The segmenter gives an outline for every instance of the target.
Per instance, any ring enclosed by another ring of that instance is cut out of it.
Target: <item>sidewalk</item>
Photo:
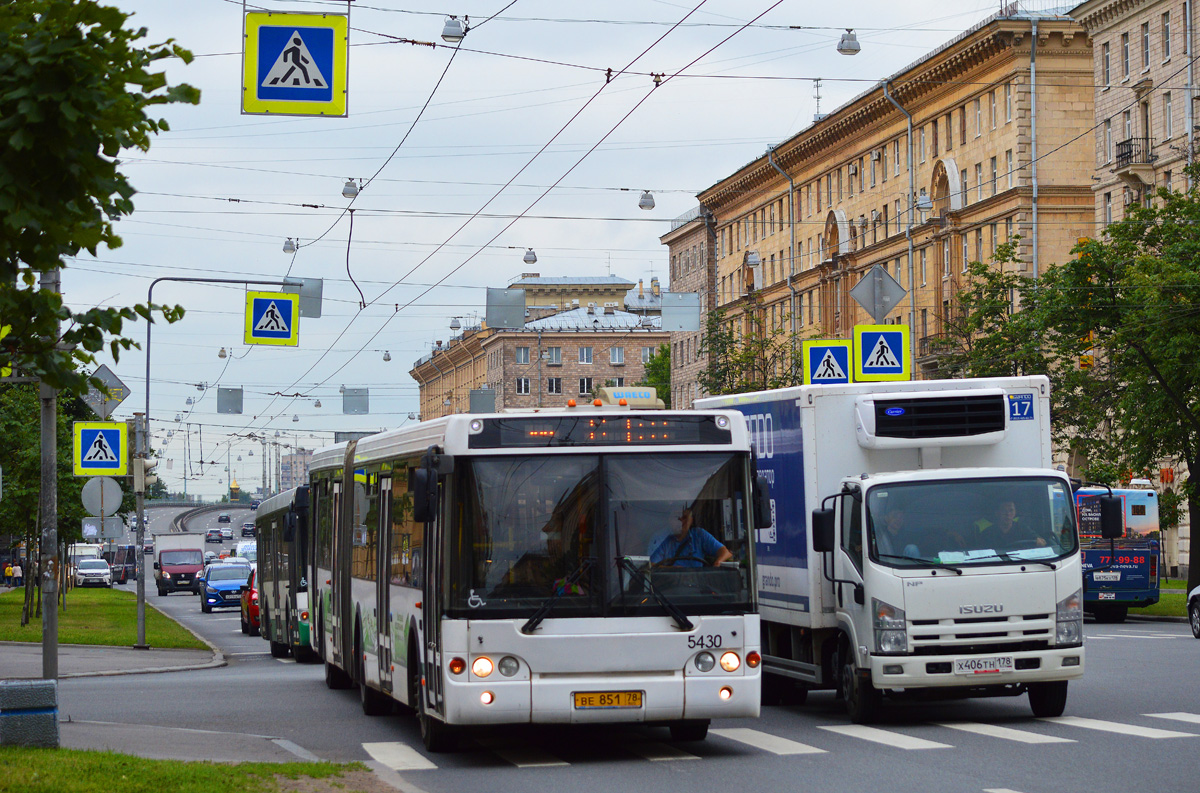
[[[160,649],[138,650],[128,647],[93,645],[60,644],[58,648],[58,666],[60,679],[80,677],[122,675],[179,671],[220,667],[226,665],[225,654],[213,649]],[[16,642],[0,642],[0,678],[10,679],[27,678],[42,678],[42,647],[40,643]]]

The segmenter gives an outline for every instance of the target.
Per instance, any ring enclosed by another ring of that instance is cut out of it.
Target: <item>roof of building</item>
[[[594,314],[589,314],[587,307],[561,312],[552,316],[530,321],[525,324],[525,330],[557,331],[562,330],[571,331],[578,330],[601,331],[643,329],[647,331],[656,331],[661,329],[661,317],[641,315],[615,309],[612,314],[605,314],[603,307],[597,306]]]
[[[611,274],[604,276],[547,276],[519,277],[509,284],[509,288],[520,288],[526,286],[572,286],[605,285],[632,287],[635,282]]]
[[[655,295],[648,289],[643,290],[643,293],[639,296],[637,288],[629,290],[624,299],[624,305],[627,310],[634,311],[644,311],[651,310],[660,311],[662,308],[662,299],[661,294]]]

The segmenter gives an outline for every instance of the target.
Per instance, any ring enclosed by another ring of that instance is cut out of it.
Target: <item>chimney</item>
[[[652,277],[651,282],[651,292],[654,297],[660,297],[660,288],[659,279],[656,277]]]
[[[587,313],[590,315],[594,315],[595,313],[596,304],[593,302],[589,302],[587,309]]]
[[[615,315],[615,308],[609,304],[604,307],[604,314],[609,315]]]
[[[640,300],[644,298],[644,293],[643,280],[639,278],[638,285],[638,296]]]

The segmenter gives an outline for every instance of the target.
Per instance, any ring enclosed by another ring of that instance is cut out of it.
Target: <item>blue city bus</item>
[[[1083,556],[1084,584],[1084,610],[1093,615],[1097,622],[1118,623],[1125,621],[1129,607],[1145,607],[1157,603],[1160,596],[1159,578],[1161,547],[1161,536],[1157,493],[1152,489],[1127,488],[1111,490],[1123,502],[1124,536],[1113,541],[1100,538],[1099,496],[1108,493],[1107,488],[1083,488],[1075,491]]]

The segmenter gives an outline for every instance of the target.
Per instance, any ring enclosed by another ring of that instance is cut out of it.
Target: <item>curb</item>
[[[1188,617],[1184,616],[1152,615],[1128,614],[1126,619],[1141,622],[1158,622],[1181,623],[1185,624],[1189,622]]]

